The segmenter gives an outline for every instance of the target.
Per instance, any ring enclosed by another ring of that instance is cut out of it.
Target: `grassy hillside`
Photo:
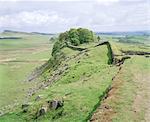
[[[0,110],[4,111],[11,108],[16,105],[23,101],[26,93],[27,89],[33,85],[33,83],[27,83],[23,82],[35,67],[38,67],[47,61],[50,57],[51,50],[52,44],[50,46],[49,41],[50,36],[45,36],[33,34],[12,33],[6,33],[6,32],[0,34],[1,37],[6,37],[10,36],[17,37],[21,37],[21,39],[0,39],[0,94]]]
[[[40,64],[42,64],[44,59],[48,59],[50,60],[46,63],[47,65],[47,70],[37,78],[31,81],[24,84],[18,84],[19,88],[22,85],[21,89],[30,87],[31,96],[29,100],[22,104],[27,107],[21,109],[21,104],[19,105],[12,111],[0,117],[0,121],[5,122],[35,121],[44,122],[54,121],[59,122],[67,122],[96,121],[98,120],[103,122],[110,121],[118,122],[125,121],[139,121],[143,119],[146,113],[145,106],[146,100],[144,104],[140,105],[135,99],[139,93],[140,87],[144,88],[141,84],[139,77],[142,73],[141,79],[145,73],[146,80],[149,80],[148,73],[150,64],[148,55],[137,55],[136,52],[150,52],[149,43],[128,43],[120,42],[118,38],[110,36],[101,36],[100,42],[90,42],[82,44],[80,43],[78,47],[74,46],[67,46],[67,45],[62,48],[54,55],[49,59],[49,56],[50,57],[47,43],[42,43],[43,38],[49,38],[44,36],[44,37],[32,35],[31,37],[27,36],[27,40],[32,38],[36,39],[32,42],[27,44],[32,46],[31,47],[35,44],[35,50],[27,50],[31,48],[28,48],[25,52],[23,56],[17,53],[16,58],[6,63],[12,64],[22,64],[18,69],[10,73],[20,74],[20,76],[14,78],[25,78],[25,73],[30,72],[34,68]],[[56,109],[51,108],[51,102],[55,100],[55,101],[59,101],[63,104]],[[21,47],[20,43],[17,48],[17,42],[14,42],[14,48],[11,48],[12,52],[23,48],[25,51],[26,48]],[[103,45],[95,46],[104,41],[109,41],[112,50],[110,50],[109,46],[105,44]],[[15,85],[7,79],[6,75],[2,72],[2,77],[12,83],[12,88],[16,89],[16,83]],[[116,59],[121,64],[110,64],[112,58]],[[122,51],[134,51],[135,55],[126,54]],[[134,111],[136,107],[140,108],[136,115]],[[130,59],[124,60],[123,57],[126,57],[127,55]],[[25,62],[20,62],[21,61],[28,61],[29,63],[25,65]],[[34,42],[38,37],[38,43]],[[145,90],[142,94],[147,95]],[[145,39],[145,37],[141,37],[138,39]],[[10,88],[10,86],[6,84],[7,88]],[[4,94],[9,92],[3,91]],[[133,41],[138,37],[134,37]],[[7,99],[15,99],[10,97]],[[15,63],[14,60],[19,62]],[[3,89],[6,90],[6,87]],[[5,71],[4,69],[1,71]]]
[[[108,58],[108,53],[109,53],[106,45],[102,46],[95,47],[93,46],[86,51],[73,51],[72,49],[68,48],[67,47],[62,50],[66,55],[64,60],[58,68],[63,68],[65,64],[66,65],[68,66],[68,70],[63,74],[61,79],[59,79],[51,86],[46,90],[37,92],[36,93],[33,97],[31,101],[31,105],[28,112],[22,115],[21,111],[17,113],[21,119],[22,116],[22,120],[33,120],[36,116],[37,109],[38,111],[42,105],[46,104],[47,99],[48,100],[59,99],[63,99],[64,103],[63,110],[57,109],[59,110],[53,111],[50,110],[45,116],[41,118],[40,116],[38,119],[40,121],[47,121],[51,120],[62,121],[85,121],[91,116],[92,112],[96,107],[99,102],[99,98],[100,100],[104,96],[106,91],[110,86],[112,82],[112,78],[115,74],[117,70],[117,68],[116,67],[112,67],[108,64],[109,56]],[[12,120],[18,116],[14,115],[3,116],[5,117],[1,120],[4,121],[8,118],[9,121]],[[35,102],[35,98],[40,94],[43,98],[39,101]],[[49,80],[52,76],[46,72],[45,73],[45,74]],[[58,116],[59,112],[62,112],[63,115]],[[67,58],[71,59],[66,62]],[[52,74],[56,72],[55,70]],[[77,114],[80,112],[82,114]],[[105,76],[103,75],[105,72]],[[49,81],[44,81],[47,82]]]

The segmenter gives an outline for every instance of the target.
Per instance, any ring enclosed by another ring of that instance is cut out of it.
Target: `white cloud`
[[[119,2],[121,0],[96,0],[96,1],[101,3],[108,2]]]
[[[0,27],[15,27],[32,26],[39,26],[50,25],[55,23],[56,24],[67,24],[72,20],[69,18],[65,18],[57,13],[56,12],[48,11],[42,11],[38,10],[40,11],[30,11],[32,12],[25,11],[15,14],[6,15],[0,16]]]
[[[11,3],[13,2],[7,2],[2,4],[0,10],[0,28],[1,30],[8,29],[12,29],[32,31],[37,31],[58,32],[63,31],[71,27],[88,27],[92,29],[95,29],[95,31],[104,31],[102,30],[114,31],[123,30],[123,28],[130,30],[135,30],[133,29],[141,28],[145,29],[146,26],[150,26],[149,20],[150,14],[150,10],[148,13],[149,8],[150,8],[148,4],[147,5],[147,0],[77,0],[78,2],[63,2],[64,0],[56,0],[61,2],[54,2],[56,1],[50,2],[30,2],[36,0],[30,0],[32,1],[24,2],[17,2],[13,4]],[[80,2],[78,1],[87,1],[85,2]],[[65,0],[66,1],[70,1],[71,0]],[[21,0],[17,0],[15,1],[19,1]],[[72,0],[71,1],[76,1]],[[1,1],[0,4],[2,3]]]
[[[96,0],[97,4],[109,6],[113,4],[117,3],[121,0]]]
[[[33,1],[38,2],[40,1],[45,2],[43,1],[51,2],[55,2],[53,1],[57,2],[58,1],[58,2],[71,1],[81,1],[79,2],[83,1],[87,1],[87,0],[30,0],[30,2]],[[29,1],[27,0],[7,0],[7,3],[8,1],[11,2],[16,2]],[[3,1],[5,2],[6,0],[0,0],[0,2]],[[89,1],[91,0],[88,0]]]

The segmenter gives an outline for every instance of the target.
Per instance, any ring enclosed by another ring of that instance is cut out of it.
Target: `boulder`
[[[26,113],[28,110],[29,104],[22,104],[22,108],[24,113]]]
[[[35,99],[35,101],[39,101],[41,99],[41,95],[38,95]]]
[[[22,109],[27,108],[29,105],[30,104],[22,104]]]
[[[150,58],[150,56],[148,55],[145,56],[146,58]]]
[[[55,109],[54,110],[58,109],[58,108],[63,106],[64,102],[60,100],[51,100],[53,101],[48,101],[49,105],[50,110],[51,109]]]
[[[40,116],[44,115],[47,111],[47,107],[43,107],[39,109],[38,116]]]
[[[4,114],[1,110],[0,112],[0,116]]]

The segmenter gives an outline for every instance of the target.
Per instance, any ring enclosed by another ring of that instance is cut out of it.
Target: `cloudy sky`
[[[21,31],[26,31],[30,32],[34,31],[41,32],[49,32],[51,33],[64,31],[72,27],[85,27],[91,29],[95,31],[107,32],[116,31],[129,31],[146,30],[150,30],[150,0],[40,0],[0,0],[0,31],[7,29]]]

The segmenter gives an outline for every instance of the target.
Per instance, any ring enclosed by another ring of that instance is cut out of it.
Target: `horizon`
[[[150,30],[133,30],[135,31],[132,30],[130,31],[92,31],[95,33],[128,33],[141,32],[150,32]],[[63,32],[53,32],[55,33],[49,32],[45,32],[41,31],[43,32],[37,31],[27,31],[13,30],[2,30],[4,31],[0,31],[0,33],[2,33],[6,31],[18,32],[23,33],[38,33],[51,34],[58,34]],[[67,31],[69,30],[64,30]],[[82,27],[81,26],[81,28],[82,28]]]
[[[149,0],[76,0],[78,1],[70,0],[55,0],[57,1],[49,0],[44,1],[36,0],[27,1],[21,0],[10,0],[6,1],[0,0],[0,6],[1,4],[0,13],[0,32],[7,30],[14,30],[24,32],[29,32],[52,33],[59,33],[67,30],[70,28],[76,28],[80,27],[87,28],[96,32],[125,32],[146,31],[150,31],[150,4]]]

